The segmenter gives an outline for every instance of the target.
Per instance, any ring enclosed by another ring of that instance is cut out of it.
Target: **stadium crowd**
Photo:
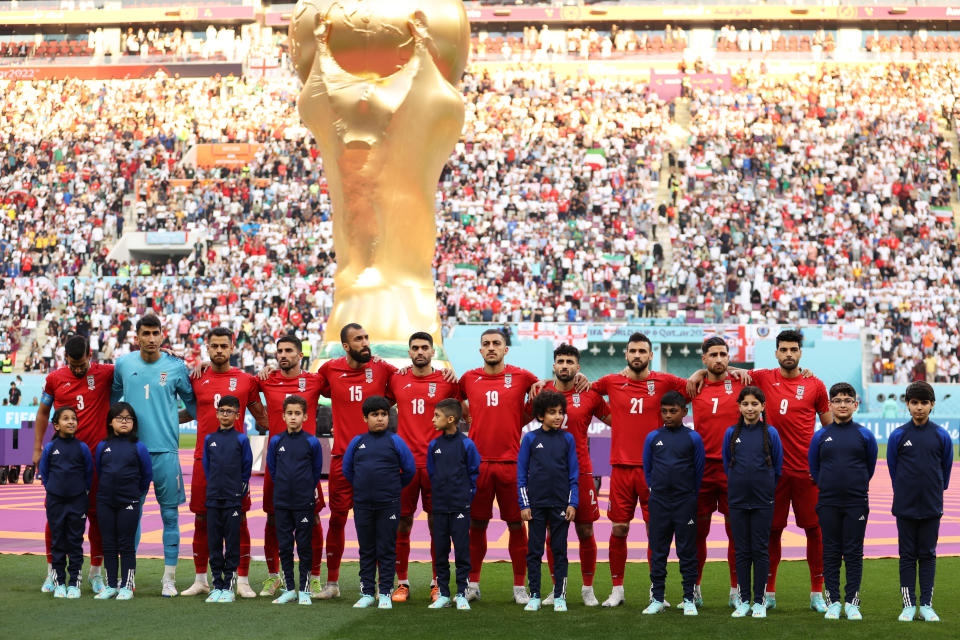
[[[862,317],[878,340],[880,365],[918,375],[917,358],[935,353],[949,374],[958,344],[955,288],[959,266],[941,210],[956,187],[956,166],[937,120],[958,121],[958,67],[936,64],[829,71],[783,80],[748,75],[745,92],[693,95],[689,141],[678,139],[671,106],[635,83],[599,78],[564,79],[538,67],[466,74],[462,82],[467,112],[464,134],[440,180],[436,269],[441,312],[447,325],[467,321],[597,321],[666,314],[693,321],[824,323]],[[253,359],[268,360],[271,337],[293,325],[319,336],[332,293],[333,260],[329,203],[317,156],[296,112],[297,85],[289,81],[158,79],[10,84],[1,118],[0,181],[5,193],[2,228],[6,275],[84,276],[61,287],[48,315],[62,332],[89,327],[104,355],[128,348],[130,319],[150,307],[187,324],[182,349],[201,356],[197,336],[228,316],[248,337]],[[138,230],[200,230],[211,240],[178,262],[123,264],[107,259],[105,245],[123,231],[122,198],[132,199]],[[195,169],[182,158],[195,142],[256,142],[262,145],[253,162],[243,169]],[[668,178],[673,195],[661,205],[656,192]],[[139,275],[132,285],[112,282],[111,275]],[[917,286],[931,294],[918,301]]]

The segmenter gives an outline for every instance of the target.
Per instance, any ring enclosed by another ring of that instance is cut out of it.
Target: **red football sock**
[[[195,523],[193,537],[193,555],[196,575],[205,574],[208,567],[209,551],[207,531],[207,519],[205,515],[196,514],[195,519]]]
[[[550,542],[550,536],[548,532],[545,538],[545,543],[547,559],[548,566],[551,578],[552,580],[554,577],[554,559]]]
[[[514,586],[524,586],[526,578],[526,558],[528,543],[525,527],[521,524],[519,528],[513,528],[509,529],[508,547],[514,574]]]
[[[823,572],[822,539],[822,534],[819,527],[812,527],[805,530],[807,542],[807,560],[811,578],[811,592],[822,592],[824,583]]]
[[[624,577],[627,555],[627,538],[611,535],[609,542],[609,564],[613,586],[622,586],[624,582]]]
[[[775,592],[777,572],[781,557],[781,541],[783,529],[772,529],[769,542],[769,571],[766,590],[768,592]]]
[[[471,570],[469,576],[469,581],[474,582],[479,582],[483,560],[487,551],[486,528],[471,527],[470,532],[470,544]]]
[[[268,518],[264,533],[264,552],[268,573],[273,574],[279,573],[279,557],[278,542],[275,523],[271,522],[274,518]]]
[[[52,565],[52,555],[51,551],[52,543],[52,538],[49,523],[45,524],[44,540],[45,538],[45,548],[47,563]]]
[[[326,552],[328,572],[327,582],[338,582],[341,560],[344,552],[345,542],[345,528],[347,520],[347,513],[333,512],[330,517],[326,542],[327,550]]]
[[[88,512],[89,527],[89,531],[88,535],[90,547],[90,563],[92,567],[98,567],[103,565],[103,555],[101,534],[97,517],[95,512]]]
[[[311,541],[312,555],[312,565],[311,574],[314,576],[320,576],[322,570],[324,541],[322,524],[318,521],[313,528]]]
[[[696,535],[698,570],[696,585],[701,585],[703,571],[707,557],[707,540],[711,525],[711,516],[697,517],[697,530]]]
[[[248,577],[249,573],[250,560],[251,556],[251,545],[249,528],[246,516],[244,515],[241,523],[240,540],[240,557],[237,572],[238,577]]]
[[[597,556],[597,546],[595,537],[593,535],[579,541],[579,552],[581,564],[582,582],[584,587],[589,587],[593,585],[593,581],[596,568]]]
[[[397,579],[401,581],[408,579],[408,566],[411,543],[410,539],[411,535],[411,531],[398,531],[396,541],[396,571]]]
[[[728,549],[727,558],[730,577],[730,585],[732,588],[737,586],[736,562],[735,549],[732,532],[730,525],[729,519],[725,518],[724,524],[726,533],[728,540]]]

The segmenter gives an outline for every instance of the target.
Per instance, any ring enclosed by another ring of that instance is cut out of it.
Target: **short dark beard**
[[[628,368],[636,374],[640,374],[647,370],[649,366],[649,362],[648,362],[639,367],[635,367],[632,363],[628,363]]]
[[[798,361],[791,365],[786,365],[782,363],[780,365],[781,368],[787,371],[792,371],[796,370],[799,366],[799,361]]]
[[[575,378],[576,374],[574,373],[568,375],[568,377],[564,377],[564,375],[559,373],[555,373],[557,380],[562,383],[569,383]]]
[[[354,360],[359,363],[364,364],[368,362],[372,359],[372,353],[369,351],[364,352],[362,351],[355,351],[351,349],[348,351],[348,355]]]

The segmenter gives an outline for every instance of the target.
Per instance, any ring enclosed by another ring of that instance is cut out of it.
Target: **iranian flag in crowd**
[[[705,164],[699,164],[694,169],[694,176],[701,179],[704,178],[713,176],[713,170],[709,165]]]
[[[943,206],[930,207],[937,220],[935,221],[942,223],[948,223],[952,221],[954,216],[951,207]]]
[[[607,165],[604,150],[600,148],[588,149],[584,161],[585,168],[590,169],[598,169],[605,168]]]
[[[456,263],[454,266],[454,276],[461,276],[475,278],[477,275],[479,268],[477,265],[466,263]]]

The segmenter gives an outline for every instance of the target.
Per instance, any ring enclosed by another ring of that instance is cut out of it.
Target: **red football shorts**
[[[592,474],[580,474],[578,481],[579,501],[574,522],[581,524],[590,524],[600,519],[600,512],[594,482],[594,478]]]
[[[268,469],[264,473],[263,496],[263,511],[270,515],[274,514],[274,485]],[[318,483],[315,489],[315,513],[319,513],[326,505],[323,488],[321,479]],[[244,510],[249,510],[250,507],[249,496],[244,503]],[[191,508],[193,502],[191,498]]]
[[[776,487],[775,496],[774,515],[772,525],[772,529],[782,529],[786,528],[790,504],[792,503],[797,526],[804,529],[819,527],[819,522],[816,510],[816,506],[818,499],[818,488],[808,473],[784,471]]]
[[[345,477],[342,470],[342,456],[332,456],[330,466],[328,481],[328,492],[330,496],[330,509],[332,513],[340,513],[344,514],[350,511],[353,506],[353,488],[351,484]]]
[[[729,512],[727,501],[727,478],[721,461],[707,460],[705,464],[702,482],[698,496],[697,517],[710,516],[715,510],[726,516]]]
[[[428,514],[432,512],[431,487],[430,479],[426,468],[417,468],[415,475],[409,484],[403,488],[401,495],[401,517],[408,517],[412,516],[416,513],[418,500],[420,499],[423,511]]]
[[[492,519],[493,500],[496,498],[500,512],[501,519],[506,522],[521,522],[517,484],[517,466],[515,462],[482,462],[477,480],[477,490],[471,508],[471,519],[484,521]]]
[[[637,503],[640,504],[643,521],[648,521],[648,507],[649,491],[645,479],[642,467],[633,465],[613,465],[611,473],[610,502],[607,514],[610,521],[617,524],[629,523],[634,517]]]

